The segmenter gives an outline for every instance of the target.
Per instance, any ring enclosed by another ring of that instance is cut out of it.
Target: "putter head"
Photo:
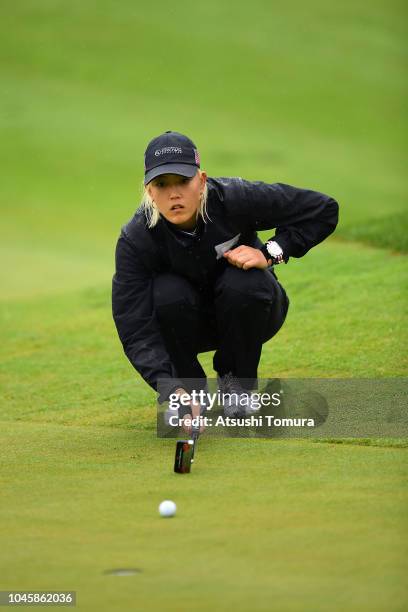
[[[179,473],[190,473],[194,454],[194,440],[190,439],[191,440],[178,440],[176,444],[175,462],[174,467],[174,472]]]

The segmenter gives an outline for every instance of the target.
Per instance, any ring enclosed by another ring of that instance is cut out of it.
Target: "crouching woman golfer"
[[[210,178],[200,168],[200,158],[194,143],[184,135],[169,131],[155,138],[148,144],[145,154],[145,191],[142,204],[133,217],[122,229],[116,248],[116,270],[113,280],[113,316],[126,356],[148,384],[159,393],[159,402],[167,400],[170,394],[191,392],[191,378],[203,389],[205,374],[197,358],[200,352],[215,350],[213,363],[222,391],[238,397],[254,385],[263,344],[277,333],[286,318],[289,301],[275,274],[274,266],[302,256],[334,231],[338,218],[338,204],[334,199],[321,193],[278,183],[249,182],[240,178]],[[264,246],[257,236],[259,230],[272,230],[276,232]],[[200,407],[192,404],[184,413],[198,415]],[[247,388],[241,387],[243,378]]]

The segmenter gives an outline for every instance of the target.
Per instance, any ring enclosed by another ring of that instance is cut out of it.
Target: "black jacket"
[[[144,212],[138,209],[133,217],[122,229],[116,248],[116,272],[113,278],[112,300],[113,316],[121,342],[128,359],[149,385],[159,392],[163,400],[177,387],[182,385],[176,378],[176,373],[165,348],[155,316],[152,300],[152,282],[155,275],[170,271],[183,276],[199,287],[211,284],[223,266],[229,265],[214,247],[235,238],[234,248],[242,244],[257,247],[263,246],[257,236],[257,231],[276,228],[274,239],[281,247],[286,261],[291,257],[300,258],[334,231],[338,220],[338,204],[334,199],[321,193],[278,183],[249,182],[240,178],[207,178],[208,194],[207,207],[209,219],[206,224],[200,219],[197,238],[192,240],[178,232],[162,216],[154,228],[148,229]],[[158,378],[164,381],[158,389]]]

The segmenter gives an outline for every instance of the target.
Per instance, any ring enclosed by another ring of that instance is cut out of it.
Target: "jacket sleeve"
[[[241,179],[236,179],[229,208],[235,211],[250,228],[258,231],[276,228],[275,234],[270,240],[276,241],[281,247],[284,253],[285,260],[292,256],[298,258],[303,256],[313,247],[321,242],[335,230],[338,220],[338,203],[331,197],[322,193],[310,190],[298,188],[281,183],[269,184],[261,182],[252,182]]]
[[[177,378],[176,373],[165,347],[155,315],[153,304],[153,274],[143,264],[138,256],[137,252],[122,233],[117,243],[116,250],[116,269],[112,284],[112,311],[115,324],[126,355],[131,363],[149,385],[159,393],[159,401],[165,401],[171,392],[184,385]]]

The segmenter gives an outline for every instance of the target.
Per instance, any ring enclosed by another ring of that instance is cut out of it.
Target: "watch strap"
[[[271,255],[269,253],[267,249],[267,248],[266,244],[264,244],[261,249],[260,249],[264,256],[267,261],[268,262],[273,259]]]

